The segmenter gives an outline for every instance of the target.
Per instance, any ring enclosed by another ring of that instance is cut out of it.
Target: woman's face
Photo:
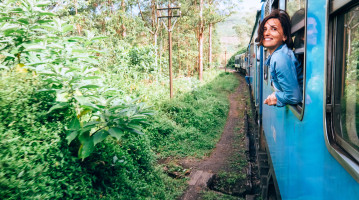
[[[282,26],[279,20],[275,18],[271,18],[265,23],[264,28],[264,32],[263,34],[264,38],[263,42],[263,46],[267,48],[270,54],[272,54],[287,38],[284,34]]]

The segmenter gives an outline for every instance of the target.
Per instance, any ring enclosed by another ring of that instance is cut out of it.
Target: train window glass
[[[336,38],[336,46],[334,50],[336,59],[334,62],[334,66],[333,73],[334,71],[333,90],[334,94],[333,101],[334,105],[333,110],[333,125],[335,141],[345,150],[359,162],[359,6],[356,6],[343,15],[337,17]]]
[[[305,8],[305,4],[306,0],[287,0],[286,3],[286,9],[287,13],[291,16],[293,16],[298,10],[303,9]]]
[[[304,92],[304,86],[303,82],[305,74],[305,41],[306,21],[305,23],[306,17],[306,0],[286,0],[286,10],[291,18],[292,27],[291,32],[294,45],[293,46],[293,50],[295,55],[301,64],[301,66],[297,72],[298,77],[303,76],[303,79],[299,83],[299,84]],[[303,112],[304,98],[303,98],[302,102],[297,105],[290,106],[291,109],[296,116],[301,120],[303,116]],[[305,96],[303,92],[303,97]]]
[[[268,65],[264,65],[263,69],[264,73],[264,76],[263,77],[267,84],[268,84],[268,71],[269,67]],[[269,55],[269,54],[266,48],[264,50],[264,57],[263,59],[264,61],[267,60],[267,59]]]

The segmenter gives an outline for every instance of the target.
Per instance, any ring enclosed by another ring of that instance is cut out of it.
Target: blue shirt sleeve
[[[279,84],[280,88],[281,89],[277,91],[276,90],[275,95],[277,99],[277,106],[280,107],[284,106],[288,104],[296,104],[300,103],[302,99],[302,95],[300,91],[301,91],[299,87],[297,76],[295,65],[292,60],[288,55],[283,54],[279,54],[275,57],[277,58],[272,58],[273,63],[271,64],[274,68],[277,79],[277,83]]]

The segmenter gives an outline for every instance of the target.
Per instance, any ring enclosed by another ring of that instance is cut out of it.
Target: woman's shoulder
[[[278,49],[280,50],[274,52],[272,55],[271,62],[286,61],[293,61],[294,58],[295,60],[295,58],[294,54],[292,50],[288,48],[286,44],[284,44],[281,49]]]

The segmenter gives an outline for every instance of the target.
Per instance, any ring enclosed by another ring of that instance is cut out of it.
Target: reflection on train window
[[[359,161],[359,87],[359,7],[358,5],[345,14],[337,17],[337,33],[335,54],[337,58],[334,67],[334,80],[333,84],[334,94],[333,124],[335,141],[358,161]]]

